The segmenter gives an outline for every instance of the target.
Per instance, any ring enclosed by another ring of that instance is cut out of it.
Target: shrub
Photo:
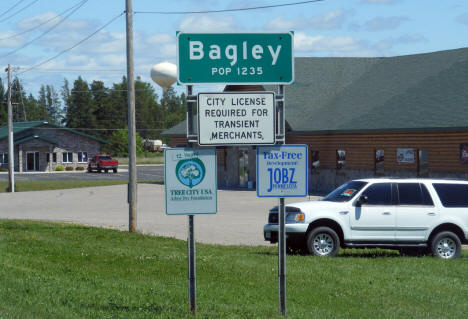
[[[73,171],[74,169],[74,167],[70,166],[65,167],[65,170],[68,171]]]
[[[77,171],[84,171],[85,168],[82,166],[78,166],[74,169]]]
[[[63,166],[57,166],[55,169],[55,171],[64,171],[65,170]]]

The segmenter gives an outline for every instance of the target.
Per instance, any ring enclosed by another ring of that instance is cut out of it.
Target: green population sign
[[[177,44],[178,82],[185,85],[200,84],[211,84],[215,83],[224,84],[253,83],[258,84],[291,84],[294,79],[293,32],[283,33],[191,33],[177,32]]]

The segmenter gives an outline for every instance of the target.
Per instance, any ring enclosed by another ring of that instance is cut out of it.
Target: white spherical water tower
[[[177,65],[167,62],[163,62],[153,66],[151,69],[151,76],[152,80],[160,86],[164,91],[172,85],[177,79]]]

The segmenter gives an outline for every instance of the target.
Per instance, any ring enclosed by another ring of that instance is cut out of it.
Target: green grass
[[[57,180],[50,181],[15,181],[15,192],[37,191],[50,190],[67,189],[89,187],[109,186],[114,185],[128,184],[128,180],[67,180],[63,181]],[[0,183],[0,193],[7,191],[8,187],[8,182],[2,181]],[[161,184],[164,182],[161,180],[139,180],[138,183],[151,183]]]
[[[15,192],[38,191],[47,190],[66,189],[87,187],[106,186],[114,185],[127,184],[128,180],[67,180],[63,181],[57,180],[51,181],[15,181]],[[0,183],[0,192],[6,192],[8,187],[8,182],[2,181]]]
[[[0,220],[0,318],[193,318],[188,311],[187,288],[187,254],[185,242],[177,240],[82,226],[23,221]],[[337,259],[294,255],[287,255],[287,309],[289,318],[465,318],[468,311],[468,252],[464,250],[461,259],[445,261],[430,257],[401,257],[393,251],[379,250],[344,250]],[[277,271],[276,247],[246,247],[197,244],[197,318],[281,318],[278,312]]]
[[[164,162],[164,157],[163,153],[157,153],[145,152],[145,156],[137,157],[137,165],[146,164],[163,164]],[[130,159],[126,158],[115,158],[119,160],[119,164],[124,165],[128,165]]]

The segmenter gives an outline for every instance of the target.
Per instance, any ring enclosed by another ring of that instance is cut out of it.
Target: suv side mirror
[[[361,195],[356,202],[356,206],[358,206],[358,207],[368,202],[368,197],[364,195]]]

